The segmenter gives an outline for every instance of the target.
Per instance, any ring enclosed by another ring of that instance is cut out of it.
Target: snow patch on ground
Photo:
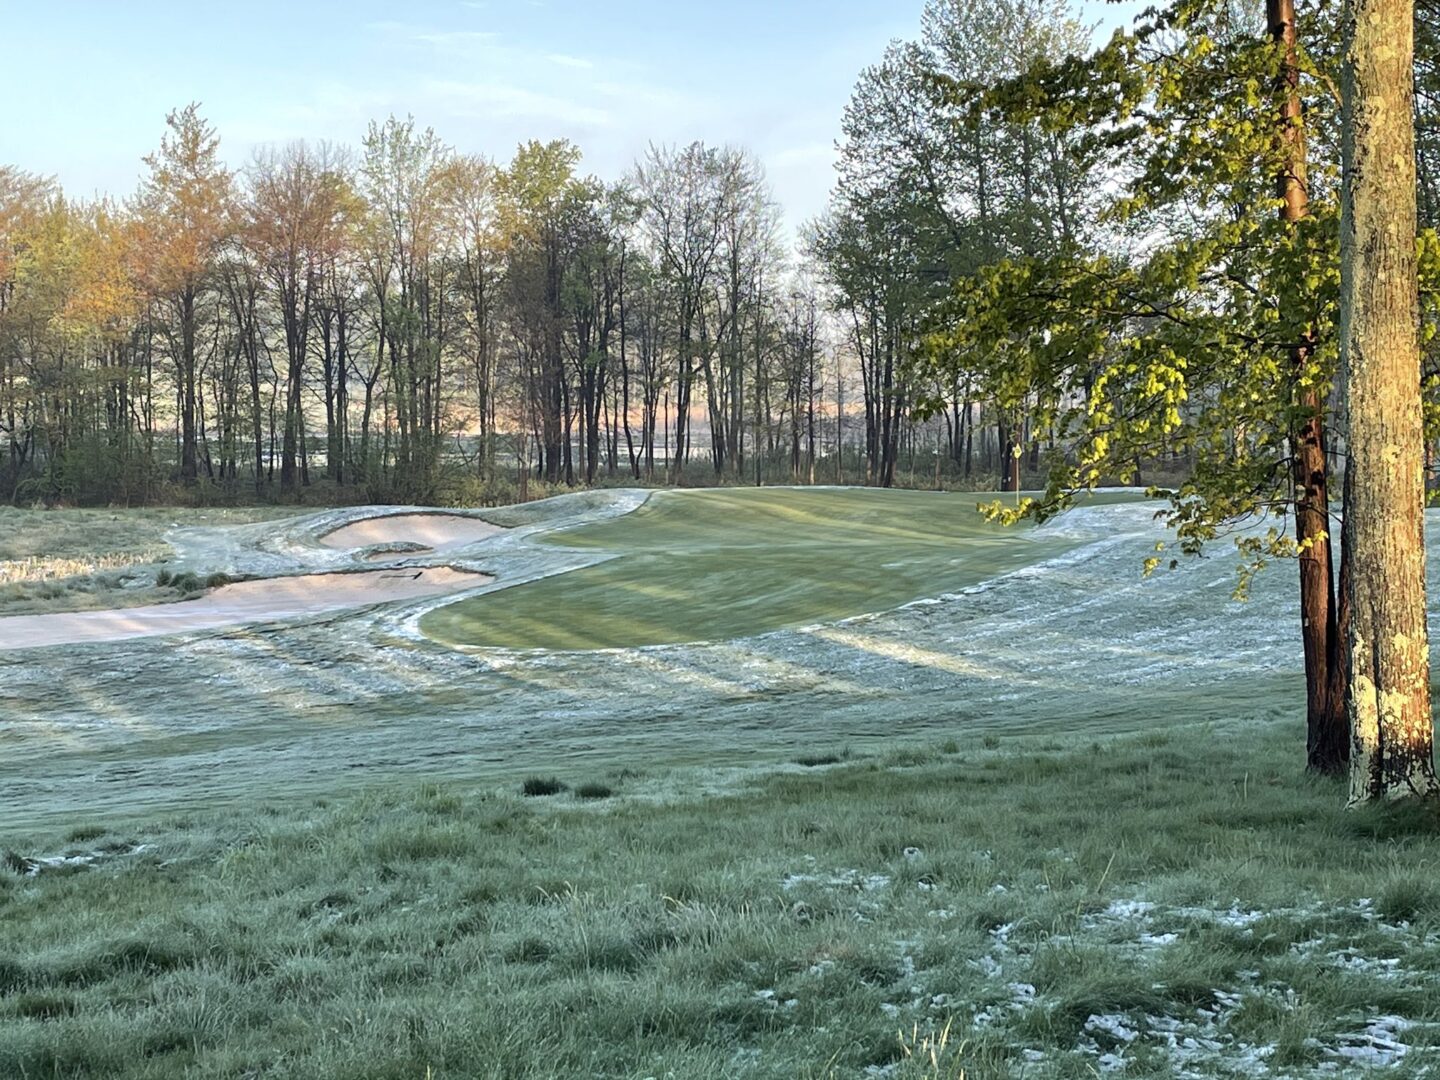
[[[818,886],[823,888],[855,890],[865,892],[874,892],[889,887],[893,880],[889,875],[877,873],[867,874],[850,868],[827,873],[797,873],[787,874],[781,881],[781,888],[788,891],[805,886]]]
[[[106,861],[142,854],[152,849],[152,845],[144,844],[126,846],[66,855],[29,857],[7,852],[0,864],[25,877],[37,877],[43,872],[69,868],[89,868]]]
[[[1370,1067],[1388,1067],[1394,1065],[1409,1052],[1410,1047],[1399,1038],[1404,1033],[1420,1025],[1403,1017],[1387,1015],[1373,1019],[1358,1032],[1341,1036],[1339,1044],[1333,1048],[1327,1048],[1329,1052],[1343,1059]]]
[[[1237,971],[1241,985],[1212,987],[1208,1002],[1192,1007],[1177,1003],[1165,1012],[1131,1011],[1096,1012],[1086,1017],[1075,1043],[1067,1051],[1023,1045],[1013,1047],[1027,1066],[1070,1057],[1084,1073],[1140,1075],[1157,1068],[1184,1080],[1259,1076],[1294,1079],[1355,1075],[1360,1069],[1388,1069],[1433,1040],[1429,1034],[1419,1043],[1414,1033],[1428,1025],[1397,1015],[1356,1016],[1353,1029],[1310,1039],[1313,1062],[1274,1064],[1278,1045],[1252,1040],[1240,1016],[1258,1008],[1270,1013],[1295,1014],[1303,1005],[1294,989],[1275,983],[1260,985],[1261,971]],[[1260,923],[1271,918],[1315,919],[1336,924],[1335,931],[1292,946],[1292,951],[1333,967],[1340,974],[1392,980],[1426,977],[1421,972],[1406,972],[1403,960],[1394,956],[1374,956],[1343,938],[1355,932],[1357,915],[1362,934],[1419,935],[1422,944],[1436,936],[1383,920],[1370,899],[1339,906],[1315,904],[1265,910],[1237,901],[1220,907],[1166,906],[1138,897],[1118,899],[1079,919],[1073,934],[1038,935],[1036,942],[1068,942],[1118,949],[1135,964],[1150,964],[1152,955],[1183,942],[1199,926],[1225,927],[1245,936],[1265,932]],[[1017,922],[1006,922],[989,930],[986,950],[965,960],[977,983],[938,982],[936,974],[906,963],[915,943],[902,942],[901,979],[908,996],[879,1004],[886,1017],[901,1024],[939,1023],[938,1017],[960,1017],[975,1033],[1007,1041],[1010,1029],[1024,1013],[1061,1004],[1061,997],[1041,991],[1025,977],[1033,944]],[[955,918],[953,909],[934,909],[926,913],[932,921]],[[858,871],[836,875],[853,886]]]

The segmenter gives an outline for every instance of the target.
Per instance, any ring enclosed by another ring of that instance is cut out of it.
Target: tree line
[[[827,400],[844,400],[846,378],[827,343],[821,288],[781,240],[779,210],[759,163],[743,149],[705,146],[653,147],[624,179],[610,184],[581,173],[579,149],[565,141],[524,143],[506,166],[456,151],[409,119],[372,124],[360,150],[305,142],[261,151],[239,172],[223,164],[217,134],[195,104],[173,113],[136,193],[127,200],[75,201],[46,179],[0,167],[0,493],[14,500],[145,501],[188,489],[287,494],[322,481],[372,500],[430,502],[458,471],[481,501],[514,496],[514,483],[585,484],[612,477],[661,482],[738,480],[763,458],[774,479],[813,480]]]
[[[304,143],[264,149],[238,171],[224,165],[218,135],[194,104],[172,114],[135,193],[126,199],[73,200],[51,180],[0,167],[0,497],[94,502],[288,495],[323,482],[333,497],[415,501],[519,498],[528,484],[573,485],[620,479],[671,483],[848,481],[1018,488],[1056,434],[986,376],[1004,364],[935,379],[917,368],[926,319],[956,280],[1009,256],[1035,257],[1100,242],[1098,162],[1079,134],[1031,120],[970,123],[940,85],[995,86],[1037,64],[1087,52],[1091,36],[1063,6],[929,0],[919,42],[896,42],[861,76],[845,113],[833,207],[790,242],[761,166],[746,150],[701,144],[653,148],[621,179],[607,183],[582,172],[580,149],[565,141],[525,143],[508,164],[458,152],[408,118],[372,124],[360,148]],[[1185,467],[1173,454],[1160,471]]]

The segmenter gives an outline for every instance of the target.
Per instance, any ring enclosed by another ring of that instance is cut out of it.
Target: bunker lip
[[[318,541],[324,546],[340,550],[354,550],[384,546],[387,558],[396,553],[393,545],[413,545],[409,552],[442,553],[464,547],[506,531],[503,527],[477,517],[447,512],[419,513],[414,512],[368,517],[346,523],[320,536]]]
[[[308,574],[245,581],[219,587],[192,601],[129,608],[0,617],[0,651],[63,645],[115,642],[140,638],[230,627],[443,595],[489,584],[495,579],[491,575],[442,567]]]
[[[432,549],[419,544],[415,546],[389,546],[368,552],[361,557],[362,561],[369,563],[393,562],[400,560],[434,553]]]

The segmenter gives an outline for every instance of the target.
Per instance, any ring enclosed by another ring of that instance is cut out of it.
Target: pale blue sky
[[[241,166],[260,144],[306,137],[358,144],[368,120],[410,113],[455,147],[507,160],[521,139],[569,137],[585,151],[585,168],[609,180],[619,176],[650,141],[744,143],[762,159],[792,226],[824,208],[841,111],[860,68],[880,57],[888,39],[916,34],[923,0],[731,0],[727,3],[653,0],[345,0],[0,0],[0,29],[7,55],[0,82],[7,105],[0,126],[0,162],[57,177],[72,194],[129,193],[140,173],[140,158],[158,142],[167,110],[197,99],[219,131],[226,160]],[[1086,20],[1113,25],[1140,5],[1086,0]]]

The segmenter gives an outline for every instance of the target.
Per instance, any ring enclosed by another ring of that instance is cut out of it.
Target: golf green
[[[986,522],[976,508],[976,495],[870,489],[765,488],[659,492],[629,515],[546,534],[538,541],[611,554],[615,557],[596,565],[460,601],[429,613],[420,623],[424,634],[448,644],[525,649],[598,649],[730,639],[889,609],[917,599],[941,595],[1061,552],[1075,541],[1026,529],[1005,529]]]

